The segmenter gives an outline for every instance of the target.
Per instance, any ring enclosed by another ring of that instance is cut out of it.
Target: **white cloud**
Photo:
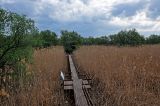
[[[128,17],[112,17],[110,21],[108,22],[113,25],[123,26],[121,27],[126,26],[139,26],[143,27],[147,26],[145,27],[152,26],[159,20],[153,20],[147,17],[147,14],[143,11],[140,12],[137,12],[136,15]]]
[[[105,32],[107,27],[108,28],[115,30],[113,32],[119,29],[135,28],[139,30],[137,31],[144,32],[160,32],[160,16],[153,19],[154,18],[147,16],[153,12],[149,10],[149,6],[151,6],[154,8],[152,5],[149,5],[154,1],[150,0],[144,0],[147,5],[143,6],[140,8],[136,9],[136,7],[134,8],[129,9],[129,6],[134,6],[142,4],[143,5],[141,0],[0,0],[0,5],[3,4],[9,4],[14,3],[14,6],[20,9],[21,9],[22,5],[20,4],[27,5],[31,5],[32,8],[33,6],[33,11],[31,11],[31,17],[37,21],[38,24],[46,24],[43,26],[48,26],[45,22],[49,21],[50,22],[58,22],[62,23],[67,24],[70,29],[74,28],[70,26],[70,23],[90,23],[88,24],[82,25],[81,30],[84,28],[85,32],[86,31],[84,27],[86,27],[86,29],[89,29],[88,27],[96,28],[94,30],[98,32]],[[121,5],[122,4],[126,4],[121,6],[126,6],[128,12],[130,12],[131,10],[131,15],[127,16],[125,15],[126,10],[121,9],[117,11],[121,15],[113,15],[113,10],[118,9],[120,9],[117,7]],[[92,33],[93,29],[90,29]],[[135,12],[133,14],[132,11],[133,11]],[[17,6],[15,6],[16,4],[17,2]],[[79,25],[74,25],[77,26]]]
[[[133,27],[138,29],[138,30],[142,32],[147,31],[160,31],[159,24],[160,19],[158,19],[154,20],[148,17],[147,14],[149,12],[148,8],[150,4],[150,0],[146,0],[148,3],[145,7],[144,9],[140,10],[137,11],[135,15],[127,17],[126,17],[122,15],[123,17],[116,16],[112,16],[112,11],[115,7],[116,5],[125,4],[129,4],[138,3],[141,1],[139,0],[89,0],[85,2],[81,0],[42,0],[34,4],[36,5],[35,7],[36,13],[41,14],[46,8],[50,7],[48,11],[50,11],[48,14],[49,17],[54,20],[62,22],[69,22],[82,21],[93,22],[96,17],[100,24],[104,24],[114,26],[118,26],[122,28],[120,29]],[[102,16],[104,18],[101,20]],[[124,12],[123,10],[122,14]]]
[[[138,12],[134,15],[129,17],[117,17],[119,16],[112,17],[108,23],[115,26],[119,26],[123,28],[132,27],[132,28],[136,28],[138,31],[143,32],[160,32],[160,17],[155,18],[157,19],[152,19],[147,16],[148,15],[146,14],[150,12],[148,6],[149,8],[149,2],[148,5],[145,6],[145,8],[139,11],[136,11]]]
[[[75,21],[88,20],[88,21],[95,17],[104,17],[106,18],[110,16],[111,14],[111,12],[114,7],[115,6],[119,4],[134,3],[136,3],[140,1],[141,0],[89,0],[85,2],[84,2],[81,0],[42,0],[38,2],[37,3],[35,8],[36,12],[40,14],[40,13],[44,8],[45,10],[46,5],[51,7],[50,10],[51,8],[49,15],[53,20],[62,21]]]
[[[160,21],[156,22],[152,27],[144,28],[139,28],[138,31],[141,32],[145,33],[146,32],[153,32],[151,33],[155,32],[154,33],[160,32]]]

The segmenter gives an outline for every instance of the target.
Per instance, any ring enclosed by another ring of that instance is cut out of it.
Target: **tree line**
[[[151,35],[148,37],[144,37],[144,36],[139,34],[136,30],[137,29],[133,29],[129,30],[125,30],[121,31],[116,34],[106,36],[96,37],[84,37],[80,36],[77,32],[71,32],[65,31],[65,33],[62,33],[61,36],[60,40],[66,43],[61,43],[64,45],[65,49],[65,50],[69,50],[69,52],[67,51],[65,52],[71,53],[77,48],[81,45],[104,45],[109,46],[107,45],[124,46],[136,46],[148,44],[160,44],[160,35],[154,35],[156,34]],[[64,32],[63,30],[62,32]]]
[[[31,19],[24,15],[19,15],[19,14],[4,10],[5,9],[0,9],[0,79],[1,83],[0,88],[7,87],[6,79],[10,77],[15,78],[15,80],[19,80],[23,78],[24,75],[25,77],[25,68],[27,63],[31,63],[32,59],[33,49],[36,48],[36,49],[45,48],[58,45],[63,45],[66,52],[67,53],[71,53],[81,45],[110,45],[125,46],[129,45],[130,46],[135,46],[145,44],[159,44],[160,42],[160,35],[152,35],[148,37],[145,37],[141,35],[134,29],[121,31],[116,34],[111,35],[107,36],[97,37],[82,37],[81,35],[74,31],[69,31],[65,30],[61,31],[61,36],[59,36],[54,32],[49,30],[39,31],[37,27],[35,25],[34,20]]]
[[[94,37],[96,38],[92,37],[84,38],[83,42],[81,43],[84,45],[110,45],[125,46],[135,46],[147,44],[159,44],[160,42],[160,35],[157,35],[153,34],[147,37],[143,37],[145,36],[139,34],[136,30],[137,29],[132,29],[128,30],[123,30],[119,32],[116,34],[106,36],[98,37]]]

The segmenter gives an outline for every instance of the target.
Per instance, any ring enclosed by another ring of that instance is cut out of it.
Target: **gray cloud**
[[[155,2],[150,2],[149,9],[149,11],[148,16],[155,19],[156,18],[159,16],[160,16],[160,0],[152,0]]]
[[[142,9],[144,9],[148,2],[144,0],[145,1],[137,2],[139,3],[129,4],[131,3],[124,4],[116,5],[112,11],[112,15],[115,16],[119,16],[126,17],[133,16],[137,13],[136,12]]]

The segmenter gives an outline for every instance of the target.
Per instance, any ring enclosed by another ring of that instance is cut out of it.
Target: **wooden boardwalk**
[[[75,66],[74,65],[71,55],[69,55],[69,59],[71,74],[73,83],[72,81],[73,86],[72,84],[74,92],[75,104],[77,106],[88,106],[87,100],[84,94],[82,87],[83,85],[82,84],[83,80],[78,78],[78,77]],[[70,83],[71,85],[71,82]]]

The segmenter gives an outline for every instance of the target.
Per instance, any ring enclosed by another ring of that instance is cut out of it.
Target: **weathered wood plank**
[[[83,88],[88,89],[92,88],[91,87],[90,85],[83,85]]]
[[[67,85],[73,85],[73,81],[69,80],[65,80],[64,82],[64,86]],[[88,80],[82,80],[82,85],[89,85],[89,84]]]
[[[64,86],[64,90],[72,90],[73,88],[73,86]]]
[[[64,81],[64,85],[73,85],[73,81]]]
[[[78,106],[88,106],[88,104],[85,96],[82,88],[82,79],[78,79],[78,77],[75,66],[74,67],[73,61],[70,55],[69,56],[69,60],[71,72],[73,82],[73,86],[75,101],[75,105]]]
[[[88,85],[89,84],[88,80],[83,80],[83,84],[82,82],[83,85]]]

